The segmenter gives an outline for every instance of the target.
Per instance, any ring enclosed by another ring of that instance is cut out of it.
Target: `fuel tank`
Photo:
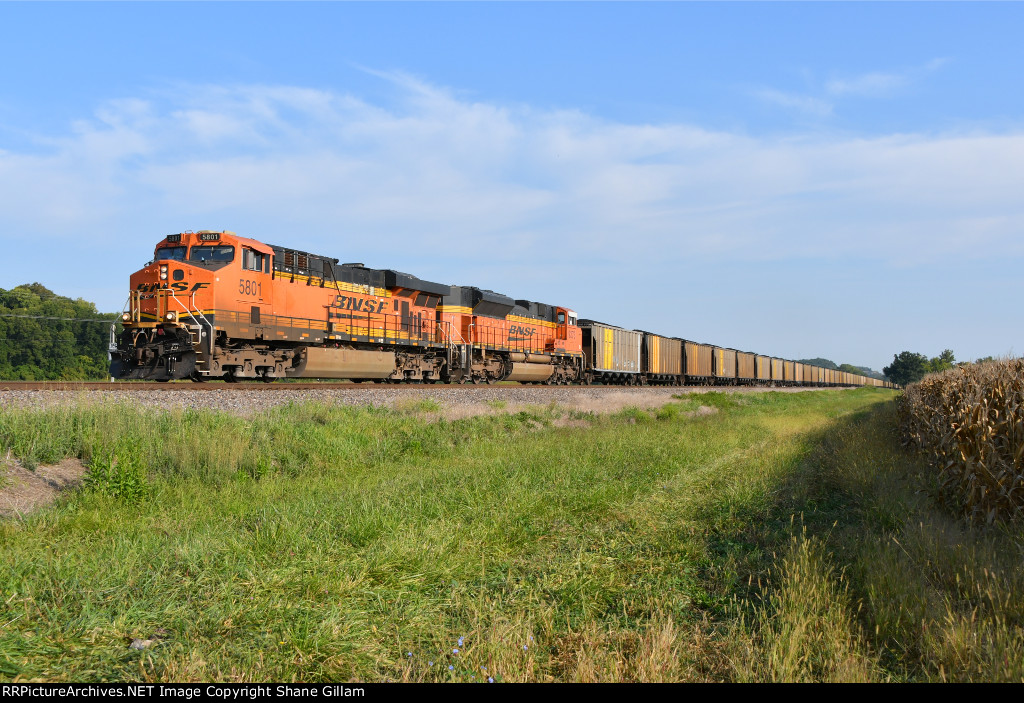
[[[549,364],[527,363],[513,363],[512,372],[503,380],[512,381],[516,381],[535,382],[547,380],[552,374],[555,367]]]
[[[311,378],[382,379],[392,374],[396,368],[395,353],[388,351],[371,351],[331,348],[307,347],[301,353],[299,363],[285,372],[288,377]]]

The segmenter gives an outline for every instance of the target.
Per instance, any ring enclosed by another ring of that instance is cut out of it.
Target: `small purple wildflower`
[[[494,679],[492,677],[488,677],[488,683],[494,683]]]
[[[527,645],[523,645],[523,649],[524,651],[528,649],[528,646]]]
[[[457,654],[459,653],[459,649],[457,648],[453,648],[453,654]]]
[[[411,652],[407,652],[407,657],[411,658],[412,657],[412,653]]]
[[[487,670],[485,666],[481,666],[481,669],[482,671],[486,671]]]
[[[457,644],[461,647],[463,644],[464,637],[460,637],[458,640]]]
[[[448,669],[451,671],[454,670],[454,666],[453,665],[449,665]]]
[[[428,666],[432,667],[434,663],[431,661],[429,661],[428,664]]]

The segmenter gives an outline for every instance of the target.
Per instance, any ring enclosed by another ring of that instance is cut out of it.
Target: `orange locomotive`
[[[433,283],[393,270],[380,270],[240,237],[230,231],[171,234],[157,245],[153,262],[131,276],[131,295],[111,368],[111,376],[166,381],[174,379],[273,380],[284,377],[370,379],[380,381],[489,383],[504,380],[567,384],[583,377],[582,335],[573,310],[524,300],[515,300],[489,290]]]

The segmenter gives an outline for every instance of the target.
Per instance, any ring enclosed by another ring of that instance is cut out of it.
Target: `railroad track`
[[[391,384],[340,382],[311,383],[307,382],[289,382],[275,383],[253,382],[226,383],[217,381],[200,383],[190,382],[157,382],[135,381],[93,382],[24,381],[20,382],[0,382],[0,391],[112,391],[131,392],[154,391],[277,391],[349,389],[358,390],[402,389],[421,390],[437,389],[508,388],[556,389],[568,386],[525,386],[515,383],[487,385],[431,384],[417,384],[411,383]]]

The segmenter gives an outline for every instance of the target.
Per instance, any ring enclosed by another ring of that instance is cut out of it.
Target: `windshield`
[[[182,246],[175,247],[161,247],[156,249],[155,256],[155,260],[171,260],[184,261],[186,257],[186,247]]]
[[[228,262],[233,261],[234,255],[234,246],[215,245],[211,246],[192,246],[189,260],[193,262]]]

